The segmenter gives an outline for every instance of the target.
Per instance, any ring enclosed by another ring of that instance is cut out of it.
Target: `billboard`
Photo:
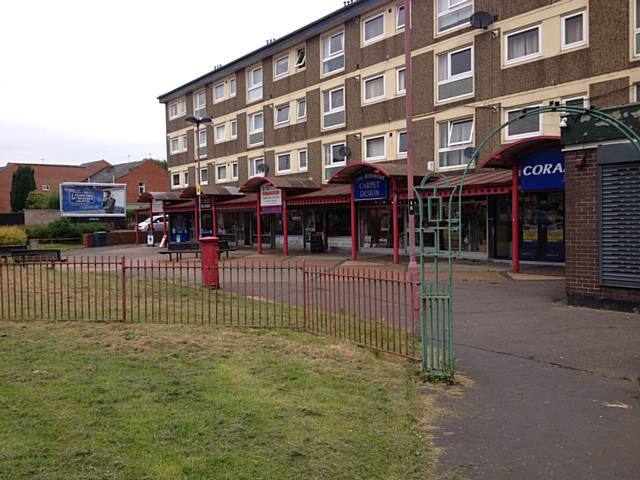
[[[126,214],[126,184],[86,183],[88,182],[76,183],[65,183],[60,184],[60,207],[61,215],[65,216],[86,217],[124,217]]]

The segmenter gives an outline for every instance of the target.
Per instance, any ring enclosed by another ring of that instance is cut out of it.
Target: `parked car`
[[[153,219],[154,231],[161,231],[163,228],[163,224],[165,216],[161,215],[154,215]],[[138,229],[145,232],[149,230],[150,222],[151,218],[148,218],[138,224]]]

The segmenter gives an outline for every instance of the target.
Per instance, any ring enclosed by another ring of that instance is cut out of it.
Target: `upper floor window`
[[[183,152],[187,150],[187,135],[183,135],[181,136],[170,139],[170,154],[175,154]]]
[[[376,40],[380,38],[384,37],[384,12],[367,19],[363,23],[363,43],[368,43]]]
[[[465,47],[465,48],[438,55],[438,101],[448,100],[468,95],[473,93],[473,56],[472,47]]]
[[[326,75],[343,69],[345,65],[344,50],[344,32],[340,31],[326,36],[322,38],[322,74]]]
[[[264,119],[262,111],[254,114],[249,117],[249,145],[256,145],[264,143]]]
[[[302,172],[303,171],[307,171],[308,167],[308,154],[306,149],[303,149],[298,151],[298,170]]]
[[[236,161],[231,163],[232,180],[237,180],[239,176],[239,171],[238,162]]]
[[[231,139],[236,139],[237,137],[237,120],[232,120],[230,123],[231,135]]]
[[[227,168],[226,164],[222,165],[218,165],[216,171],[217,169],[217,179],[219,182],[223,182],[227,180]]]
[[[263,97],[263,74],[262,67],[260,66],[250,70],[248,73],[248,85],[247,83],[248,101],[251,102],[261,100]]]
[[[297,49],[296,54],[296,62],[295,64],[296,70],[300,70],[306,67],[306,49],[307,48],[303,47]]]
[[[203,185],[208,185],[208,168],[201,168],[200,171],[200,184]]]
[[[188,172],[184,172],[183,175],[183,184],[184,186],[188,186],[189,184],[189,174]]]
[[[446,122],[438,124],[438,155],[439,167],[447,167],[465,165],[466,161],[463,151],[472,145],[473,141],[473,118],[466,119]]]
[[[289,54],[279,58],[275,61],[274,74],[276,78],[289,74]]]
[[[398,156],[406,156],[408,151],[408,136],[406,131],[400,131],[397,135],[397,152]]]
[[[42,186],[42,190],[45,191],[50,191],[50,185],[47,184],[43,184]],[[144,193],[144,189],[143,192],[140,193]]]
[[[403,5],[398,5],[396,8],[396,29],[399,30],[405,27],[405,10]]]
[[[396,93],[401,94],[405,93],[406,92],[405,81],[405,68],[401,68],[396,70]]]
[[[380,135],[380,136],[365,138],[365,161],[375,161],[384,160],[386,157],[386,139],[385,135]]]
[[[249,160],[249,177],[260,176],[265,176],[266,165],[265,161],[263,157],[254,158]]]
[[[506,139],[516,139],[529,137],[539,135],[541,132],[541,117],[539,113],[518,120],[508,125],[506,129]],[[535,105],[522,108],[513,109],[506,112],[506,120],[509,121],[513,120],[525,112],[526,108],[535,108],[539,106]]]
[[[213,91],[214,95],[214,102],[219,102],[223,100],[224,100],[225,94],[224,83],[220,83],[215,86]]]
[[[207,154],[207,131],[203,129],[198,132],[198,155],[201,156],[206,156]]]
[[[173,119],[177,118],[186,114],[186,101],[183,99],[177,101],[170,104],[169,107],[169,119]]]
[[[345,100],[344,96],[345,90],[343,86],[335,89],[323,92],[323,129],[344,125],[345,123]]]
[[[586,31],[587,29],[586,16],[585,12],[578,12],[580,13],[575,13],[562,18],[562,48],[567,49],[583,45],[587,43]]]
[[[534,27],[512,33],[506,35],[505,62],[507,64],[519,62],[542,55],[541,46],[541,26]]]
[[[234,97],[236,96],[237,82],[235,77],[229,80],[229,83],[230,97]]]
[[[586,98],[582,96],[577,96],[579,97],[566,98],[562,100],[562,104],[569,106],[580,107],[586,107],[588,103]]]
[[[634,18],[635,52],[636,57],[640,55],[640,0],[634,0],[634,7],[635,11]]]
[[[473,0],[437,0],[437,29],[438,33],[444,32],[468,23],[469,19],[473,12]]]
[[[224,123],[215,126],[215,139],[216,143],[220,143],[225,141],[226,139],[226,127]]]
[[[384,99],[385,95],[385,79],[384,75],[380,75],[370,78],[364,80],[364,103],[372,102],[377,100]]]
[[[277,173],[287,173],[291,172],[291,157],[290,153],[286,153],[277,155]]]
[[[287,103],[276,107],[275,124],[278,125],[289,123],[290,119],[290,105]]]
[[[297,119],[300,120],[306,118],[306,99],[301,99],[297,101]]]
[[[176,173],[172,174],[172,187],[179,187],[180,185],[180,173]]]
[[[194,116],[200,118],[206,116],[206,94],[204,90],[195,94],[194,101]]]
[[[324,178],[325,182],[329,180],[334,173],[341,167],[346,166],[346,160],[344,155],[345,143],[325,144],[324,151]]]

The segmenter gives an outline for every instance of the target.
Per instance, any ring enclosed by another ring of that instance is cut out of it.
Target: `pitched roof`
[[[85,181],[88,181],[96,183],[111,183],[115,180],[122,177],[142,164],[145,160],[137,161],[114,165],[104,169],[86,178]]]

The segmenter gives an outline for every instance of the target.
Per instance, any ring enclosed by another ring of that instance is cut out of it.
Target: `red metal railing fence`
[[[83,321],[292,328],[346,340],[381,351],[418,360],[420,337],[417,324],[412,320],[411,309],[415,289],[405,272],[385,271],[340,267],[334,269],[297,263],[271,263],[236,260],[219,263],[217,267],[207,267],[196,261],[169,262],[105,257],[69,257],[65,262],[42,259],[16,261],[6,258],[0,261],[0,319],[7,320]],[[219,289],[202,285],[202,278],[208,268],[217,268]]]

